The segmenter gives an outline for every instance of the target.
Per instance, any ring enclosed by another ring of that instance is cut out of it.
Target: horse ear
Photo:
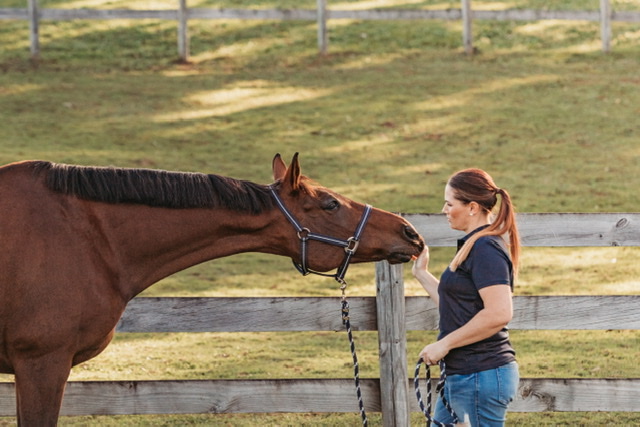
[[[273,175],[274,181],[283,179],[287,171],[287,168],[279,153],[275,155],[275,156],[272,162]]]
[[[301,170],[298,158],[299,153],[295,153],[288,169],[287,168],[287,173],[284,181],[288,183],[293,191],[298,190],[300,181]]]

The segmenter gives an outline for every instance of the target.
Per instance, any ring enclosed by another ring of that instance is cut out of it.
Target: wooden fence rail
[[[306,379],[139,381],[92,381],[70,382],[65,393],[62,415],[75,415],[297,412],[358,412],[353,380],[348,379]],[[195,332],[342,331],[339,297],[255,298],[136,298],[128,306],[117,327],[118,332]],[[404,296],[402,265],[375,264],[377,297],[349,297],[353,331],[378,331],[381,378],[360,380],[365,407],[368,412],[382,412],[384,426],[407,426],[410,412],[419,411],[407,373],[406,330],[437,330],[438,315],[436,307],[427,296]],[[520,296],[514,298],[514,318],[510,325],[511,329],[534,330],[640,330],[640,295],[608,296]],[[640,411],[640,378],[522,378],[518,395],[510,410],[516,412],[569,411]],[[640,246],[640,213],[607,213],[603,214],[519,214],[519,222],[524,244],[528,246]],[[449,229],[443,215],[405,215],[432,246],[452,246],[459,235]],[[13,416],[15,412],[14,384],[3,382],[0,386],[0,416]]]
[[[234,332],[341,331],[345,328],[336,312],[340,307],[340,297],[231,297],[223,298],[195,297],[157,298],[142,297],[132,300],[117,326],[117,332]],[[514,315],[510,328],[520,330],[617,330],[640,329],[640,295],[620,295],[612,296],[514,296]],[[427,296],[406,296],[405,301],[405,330],[438,330],[438,309]],[[351,326],[354,331],[378,331],[378,319],[376,297],[349,297],[349,303],[352,311]]]
[[[188,21],[196,19],[216,20],[220,19],[261,20],[299,20],[316,21],[318,26],[318,48],[320,53],[327,53],[329,40],[327,20],[461,20],[463,24],[462,43],[467,54],[473,53],[472,28],[472,20],[515,21],[562,20],[589,21],[600,23],[600,34],[603,52],[610,52],[612,35],[611,22],[640,22],[640,11],[613,11],[609,0],[599,0],[599,9],[594,11],[532,10],[511,9],[507,10],[472,10],[472,0],[461,0],[461,9],[426,10],[388,9],[356,10],[336,10],[328,9],[327,0],[317,0],[316,10],[292,9],[280,9],[188,8],[187,0],[177,0],[177,10],[88,9],[40,9],[36,0],[26,0],[28,7],[24,9],[10,8],[0,8],[0,19],[28,20],[30,24],[30,49],[32,58],[36,59],[40,56],[39,27],[41,20],[66,20],[151,19],[172,20],[178,23],[177,37],[178,53],[181,60],[187,61],[189,56]]]
[[[284,380],[176,380],[154,381],[85,381],[68,383],[65,393],[62,411],[63,416],[102,415],[204,414],[257,413],[357,413],[353,379],[288,379]],[[512,412],[639,412],[640,379],[563,379],[525,378],[520,381],[519,396],[508,409]],[[361,379],[361,387],[366,411],[370,413],[383,411],[381,404],[380,379]],[[0,416],[11,416],[15,415],[14,387],[13,383],[0,383]],[[410,392],[408,406],[411,412],[419,412],[415,396]],[[384,422],[385,426],[408,426],[408,423]],[[413,384],[407,383],[407,388],[413,390]],[[401,412],[404,418],[408,417],[407,412]]]

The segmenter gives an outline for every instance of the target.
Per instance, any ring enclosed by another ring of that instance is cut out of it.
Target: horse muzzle
[[[391,264],[405,263],[410,261],[419,255],[423,250],[425,246],[425,242],[413,226],[408,224],[403,227],[402,233],[404,238],[407,242],[408,246],[396,249],[391,251],[387,259],[387,261]]]

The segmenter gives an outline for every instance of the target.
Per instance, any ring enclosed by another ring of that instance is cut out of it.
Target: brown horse
[[[387,259],[390,263],[407,262],[421,251],[424,243],[413,228],[400,216],[359,204],[314,183],[301,174],[297,153],[288,168],[278,154],[273,161],[274,184],[267,186],[216,175],[145,170],[71,166],[39,161],[15,163],[0,168],[0,201],[2,208],[0,227],[3,249],[0,255],[0,372],[15,374],[18,424],[22,426],[47,426],[56,424],[65,386],[71,367],[98,355],[112,339],[116,325],[129,301],[142,291],[164,277],[204,261],[244,252],[261,252],[289,257],[309,270],[326,271],[336,268],[344,259],[346,249],[312,239],[307,242],[305,233],[334,236],[347,242],[368,209],[369,215],[360,241],[348,248],[350,262],[363,262]],[[301,255],[300,234],[281,210],[283,206],[305,229],[302,233],[306,255]]]

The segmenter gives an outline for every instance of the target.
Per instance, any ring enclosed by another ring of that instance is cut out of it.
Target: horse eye
[[[322,208],[328,211],[332,211],[337,209],[340,207],[340,203],[336,200],[334,199],[325,204],[326,205]]]

